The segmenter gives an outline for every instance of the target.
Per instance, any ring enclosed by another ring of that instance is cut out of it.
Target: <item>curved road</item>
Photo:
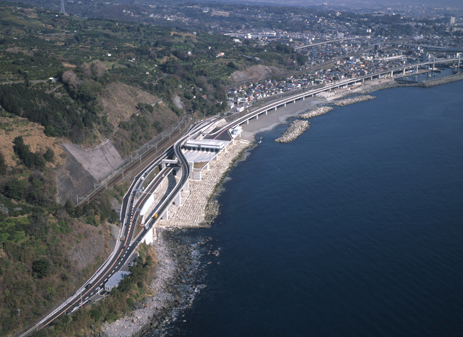
[[[181,150],[182,144],[189,138],[197,135],[203,131],[215,121],[214,118],[198,123],[191,127],[190,131],[159,157],[135,177],[129,189],[124,197],[120,215],[122,223],[122,228],[120,236],[115,248],[107,260],[82,288],[77,291],[75,295],[71,297],[34,326],[19,335],[20,337],[27,336],[38,330],[42,329],[57,319],[64,314],[69,314],[90,302],[99,294],[110,277],[122,268],[133,253],[149,230],[151,230],[155,223],[161,217],[153,217],[154,214],[162,215],[168,208],[173,201],[176,195],[180,193],[188,179],[190,173],[189,166],[186,159]],[[136,199],[134,194],[142,185],[145,177],[160,164],[162,160],[173,154],[176,156],[182,174],[179,181],[174,188],[157,208],[150,213],[151,218],[146,223],[143,229],[133,241],[133,238],[141,209],[148,198],[159,186],[162,182],[174,169],[174,167],[167,167],[159,172],[144,191],[140,198]]]

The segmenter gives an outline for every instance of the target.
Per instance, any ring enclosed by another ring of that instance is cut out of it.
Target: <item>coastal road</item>
[[[135,193],[143,184],[143,178],[147,175],[159,165],[161,161],[174,153],[174,149],[171,148],[137,175],[124,198],[121,213],[121,218],[123,224],[120,237],[112,254],[92,278],[70,298],[54,311],[34,326],[19,336],[27,336],[37,330],[40,330],[54,321],[64,314],[68,314],[89,303],[103,288],[108,279],[118,271],[128,260],[138,246],[141,239],[135,242],[131,242],[136,229],[136,225],[139,215],[139,211],[148,197],[159,185],[167,175],[171,173],[172,168],[167,168],[159,172],[145,190],[143,194],[137,200]]]
[[[446,63],[458,61],[457,57],[452,59],[437,59],[434,61],[428,61],[414,64],[410,64],[362,76],[354,78],[342,80],[326,85],[322,87],[306,91],[274,101],[247,114],[227,124],[218,130],[211,134],[213,139],[217,139],[218,137],[229,129],[235,127],[244,123],[251,119],[256,117],[269,111],[293,102],[297,100],[305,99],[307,97],[314,96],[319,93],[360,82],[377,77],[388,75],[395,72],[402,72],[407,69],[413,69],[434,64],[435,63]]]
[[[76,294],[63,303],[56,309],[39,322],[18,336],[23,337],[28,336],[34,332],[42,329],[63,315],[72,313],[79,308],[86,305],[98,297],[108,279],[123,267],[128,261],[144,237],[159,219],[155,214],[162,215],[170,206],[177,194],[181,192],[190,175],[188,163],[182,152],[181,147],[186,140],[198,135],[209,127],[215,122],[215,117],[196,124],[170,148],[139,173],[134,179],[123,200],[121,212],[122,230],[113,252],[107,260]],[[141,209],[149,197],[159,186],[162,182],[175,169],[181,169],[182,174],[179,181],[162,202],[151,212],[145,225],[135,239],[134,236]],[[174,154],[178,161],[176,165],[161,170],[148,185],[137,199],[136,193],[145,184],[144,180],[162,161],[162,160]]]

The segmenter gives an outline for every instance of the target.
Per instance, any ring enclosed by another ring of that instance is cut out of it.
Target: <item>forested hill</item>
[[[249,42],[237,43],[227,37],[122,21],[87,19],[0,1],[0,336],[10,335],[30,324],[71,293],[82,283],[108,254],[117,234],[118,215],[115,211],[128,186],[118,186],[105,192],[83,208],[75,208],[69,200],[65,205],[59,205],[56,184],[57,170],[64,170],[66,158],[61,143],[72,142],[85,146],[97,144],[108,138],[124,157],[176,121],[181,115],[189,113],[198,118],[224,112],[227,105],[224,89],[232,72],[257,64],[272,65],[286,70],[295,69],[302,60],[291,48],[280,45],[267,45],[264,49]],[[113,306],[97,315],[83,310],[71,320],[60,320],[41,335],[59,336],[70,335],[64,331],[87,331],[103,319],[112,320],[130,309],[131,291],[112,298]]]
[[[79,130],[95,128],[104,133],[113,131],[105,128],[105,115],[98,104],[98,97],[104,94],[104,90],[109,83],[119,81],[139,88],[164,100],[170,108],[179,115],[186,111],[197,112],[203,115],[208,115],[223,111],[225,107],[225,94],[223,89],[231,72],[256,64],[272,65],[292,69],[305,61],[290,48],[281,48],[278,44],[262,47],[255,46],[249,40],[242,44],[234,42],[232,38],[200,32],[190,32],[158,26],[108,20],[97,20],[66,16],[54,12],[18,7],[9,7],[4,2],[0,12],[1,35],[0,40],[0,82],[25,81],[26,90],[38,91],[29,95],[35,99],[60,84],[65,85],[52,93],[53,99],[43,98],[54,111],[60,110],[61,115],[36,117],[37,121],[49,129],[50,134],[63,135],[79,141]],[[60,81],[56,84],[44,83],[31,87],[35,80],[46,80],[50,77],[55,77]],[[178,94],[185,108],[173,104],[171,99]],[[1,100],[0,104],[7,110],[11,103]],[[20,107],[16,105],[11,112],[17,114]],[[63,112],[62,104],[69,107]],[[7,89],[20,92],[20,88]]]

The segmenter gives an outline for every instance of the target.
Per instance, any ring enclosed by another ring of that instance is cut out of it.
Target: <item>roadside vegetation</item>
[[[305,60],[291,48],[278,44],[261,47],[252,42],[236,43],[232,38],[214,35],[202,31],[190,32],[180,29],[120,21],[65,16],[53,11],[33,8],[16,3],[0,2],[0,131],[1,135],[0,166],[0,335],[10,335],[37,321],[44,314],[78,288],[108,254],[111,237],[108,223],[118,223],[115,203],[120,202],[128,186],[117,186],[100,195],[88,205],[76,208],[70,200],[63,205],[57,203],[56,172],[64,163],[65,155],[60,145],[65,141],[85,145],[95,145],[108,138],[124,156],[160,133],[186,113],[200,118],[225,111],[227,107],[225,89],[232,73],[259,64],[294,69]],[[41,331],[36,335],[55,336],[89,333],[91,323],[95,326],[105,321],[112,321],[129,310],[146,294],[148,281],[153,273],[154,254],[143,247],[136,267],[132,267],[132,274],[104,301],[56,321],[52,328]]]
[[[102,324],[106,322],[112,322],[136,308],[144,306],[140,302],[148,295],[152,295],[149,285],[155,274],[156,255],[153,247],[142,244],[139,248],[139,255],[133,266],[129,267],[131,274],[124,278],[121,282],[118,287],[112,289],[111,294],[98,302],[80,309],[69,315],[63,314],[60,318],[53,322],[49,328],[41,330],[32,334],[33,337],[78,336],[85,335],[99,331]]]
[[[55,184],[53,170],[47,163],[54,160],[54,155],[51,150],[44,153],[34,153],[29,151],[29,146],[24,144],[21,136],[15,139],[16,166],[9,167],[0,151],[0,295],[0,335],[7,335],[33,322],[54,306],[56,302],[65,299],[85,280],[105,257],[109,239],[107,222],[118,223],[118,215],[111,206],[111,200],[115,199],[121,202],[127,186],[118,186],[102,194],[88,205],[76,208],[69,201],[63,206],[55,202]],[[89,251],[85,267],[76,265],[74,249],[75,244],[85,249],[95,238],[100,246],[98,256],[93,256]]]

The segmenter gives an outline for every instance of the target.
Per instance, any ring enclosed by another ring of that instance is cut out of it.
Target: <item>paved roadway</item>
[[[70,298],[38,323],[18,336],[23,337],[43,328],[64,314],[69,313],[92,300],[92,296],[96,296],[103,287],[105,282],[125,264],[145,235],[154,225],[159,218],[152,218],[146,223],[144,228],[134,241],[132,241],[139,214],[137,209],[141,209],[149,194],[157,188],[167,174],[171,173],[172,167],[162,171],[148,188],[139,200],[135,200],[134,191],[140,188],[143,183],[143,178],[147,175],[165,158],[173,151],[178,161],[178,165],[182,170],[182,175],[179,182],[160,205],[151,214],[157,214],[162,215],[168,208],[177,194],[181,191],[189,176],[189,167],[186,159],[180,148],[186,140],[198,135],[206,129],[213,123],[215,119],[210,119],[196,124],[170,148],[162,155],[154,161],[136,176],[124,198],[121,212],[122,226],[121,240],[117,242],[114,251],[107,260],[87,283]],[[271,103],[252,112],[226,125],[214,133],[214,139],[227,130],[243,123],[247,120],[274,108],[318,93],[380,75],[418,66],[428,65],[434,63],[430,61],[389,70],[352,79],[343,80],[318,89],[311,90]],[[451,62],[457,59],[447,59],[438,61]]]
[[[146,234],[160,217],[154,217],[155,213],[162,215],[168,208],[175,197],[181,190],[189,177],[189,165],[180,148],[187,139],[198,135],[211,125],[216,119],[210,119],[192,126],[189,132],[178,141],[162,155],[155,160],[135,177],[123,200],[121,212],[122,227],[120,239],[117,241],[115,249],[107,260],[82,288],[77,291],[75,295],[70,298],[34,326],[18,336],[28,336],[38,330],[42,329],[64,314],[69,314],[99,297],[99,293],[104,289],[104,285],[108,279],[123,267],[128,261]],[[136,191],[140,189],[146,176],[159,165],[161,161],[172,154],[176,156],[182,175],[179,182],[158,207],[150,213],[151,217],[137,237],[133,238],[141,209],[148,198],[169,174],[173,171],[175,167],[167,167],[159,172],[137,200],[135,196]]]

